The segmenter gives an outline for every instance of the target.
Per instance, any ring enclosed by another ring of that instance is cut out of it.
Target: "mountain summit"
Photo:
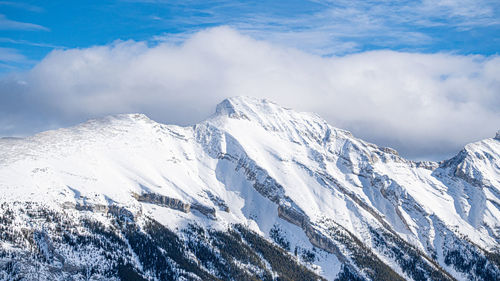
[[[315,114],[295,112],[269,101],[246,97],[224,99],[216,108],[215,114],[194,126],[182,127],[157,123],[140,114],[119,115],[88,121],[71,128],[49,131],[22,139],[0,139],[0,280],[68,280],[259,280],[498,280],[500,276],[500,143],[498,137],[469,144],[453,158],[440,162],[417,162],[404,159],[393,149],[380,147],[356,138],[347,131],[335,128]]]

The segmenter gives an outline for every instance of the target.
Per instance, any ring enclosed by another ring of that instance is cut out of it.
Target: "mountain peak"
[[[280,105],[270,100],[244,96],[237,96],[228,98],[219,103],[216,108],[216,116],[226,116],[235,119],[244,119],[257,122],[266,127],[272,125],[284,126],[284,124],[291,123],[297,125],[297,123],[320,123],[323,125],[327,125],[326,121],[318,115],[314,113],[297,111]]]
[[[237,96],[228,98],[227,98],[217,105],[216,110],[216,115],[225,115],[234,118],[253,119],[252,116],[255,117],[262,114],[270,114],[277,113],[286,109],[273,102],[266,99],[261,99],[253,97],[243,96]]]
[[[222,119],[229,118],[230,123],[236,119],[248,121],[261,127],[268,131],[279,134],[284,138],[297,143],[308,143],[312,142],[319,143],[328,140],[332,132],[335,131],[334,135],[341,134],[345,136],[352,136],[348,132],[331,127],[326,121],[316,114],[307,112],[300,112],[281,106],[276,103],[266,99],[262,99],[251,97],[245,97],[241,96],[228,98],[217,105],[215,116]]]
[[[500,131],[499,129],[496,133],[496,135],[494,139],[499,140],[500,140]]]

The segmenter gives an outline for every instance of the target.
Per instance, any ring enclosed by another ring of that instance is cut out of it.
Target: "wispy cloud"
[[[56,45],[52,44],[44,43],[33,42],[25,40],[17,40],[9,38],[0,37],[0,42],[3,43],[7,43],[21,45],[25,45],[39,47],[43,48],[58,49],[65,48],[64,46]]]
[[[500,25],[500,6],[497,1],[479,0],[433,0],[411,1],[319,0],[302,2],[299,8],[294,7],[295,1],[254,1],[250,3],[245,1],[219,1],[211,5],[201,5],[196,1],[189,1],[190,7],[182,6],[183,11],[182,15],[189,14],[189,16],[176,16],[174,12],[165,17],[155,16],[157,20],[169,23],[178,23],[187,33],[205,26],[228,25],[254,37],[283,45],[296,47],[319,55],[340,55],[369,49],[386,48],[418,48],[442,40],[441,36],[432,33],[432,29],[440,28],[442,32],[458,32],[474,28]],[[158,6],[169,5],[160,0]]]
[[[500,10],[498,1],[484,0],[432,0],[410,1],[367,1],[355,0],[349,1],[345,0],[323,1],[318,1],[326,6],[326,12],[336,16],[331,19],[340,19],[358,23],[366,23],[377,26],[391,26],[397,24],[402,24],[414,27],[419,26],[441,26],[445,25],[451,27],[460,28],[464,26],[487,26],[500,24],[498,18]]]
[[[0,30],[23,30],[44,31],[50,31],[48,28],[37,24],[30,23],[17,21],[8,19],[5,15],[1,14],[0,15]]]
[[[21,69],[25,69],[34,65],[36,61],[30,59],[21,53],[16,49],[10,48],[0,47],[0,73],[4,74],[9,71],[15,71]],[[2,94],[0,91],[0,95]]]
[[[18,52],[18,50],[10,48],[4,48],[0,47],[0,62],[4,62],[27,63],[30,62],[24,55]]]
[[[500,6],[498,1],[484,0],[423,0],[420,5],[406,7],[408,8],[406,9],[413,8],[415,12],[414,19],[419,21],[417,23],[425,25],[447,24],[459,28],[478,26],[484,26],[499,25],[500,21],[499,17],[500,13]]]
[[[440,38],[434,38],[423,29],[440,26],[446,28],[460,30],[475,27],[500,25],[500,5],[491,1],[460,0],[422,1],[381,1],[337,0],[335,1],[316,1],[324,6],[309,14],[302,14],[301,16],[277,17],[270,15],[264,15],[257,18],[250,18],[246,24],[234,24],[237,28],[250,31],[254,34],[263,33],[262,38],[269,34],[266,39],[279,38],[291,38],[296,37],[296,42],[306,42],[304,34],[308,33],[324,40],[323,46],[336,45],[335,42],[357,42],[359,46],[369,44],[387,48],[399,45],[419,46],[427,44]],[[326,53],[332,52],[326,47]],[[340,54],[350,50],[341,50]],[[354,47],[351,51],[358,51]]]
[[[33,12],[43,12],[44,10],[44,9],[38,6],[33,5],[25,3],[19,2],[20,1],[15,2],[11,1],[0,1],[0,6],[7,6],[25,10]]]

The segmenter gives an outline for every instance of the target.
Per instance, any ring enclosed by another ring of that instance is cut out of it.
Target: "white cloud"
[[[180,45],[164,43],[149,47],[145,42],[116,42],[108,46],[98,46],[85,49],[55,50],[28,73],[3,79],[0,84],[0,127],[4,134],[15,133],[14,123],[18,133],[24,128],[39,130],[79,122],[87,118],[122,112],[143,112],[155,120],[167,123],[192,124],[205,118],[214,111],[215,105],[225,97],[241,95],[265,97],[298,110],[317,112],[335,126],[351,130],[358,136],[379,144],[393,146],[412,158],[438,157],[456,152],[466,143],[493,135],[500,127],[500,57],[466,56],[447,54],[425,54],[384,51],[367,52],[339,57],[322,57],[252,39],[228,28],[223,27],[200,31]]]

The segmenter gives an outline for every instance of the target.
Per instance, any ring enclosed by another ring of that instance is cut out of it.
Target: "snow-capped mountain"
[[[245,97],[226,99],[217,106],[215,114],[201,123],[188,127],[159,124],[140,114],[120,115],[89,121],[74,127],[45,132],[23,139],[0,139],[0,280],[322,280],[500,280],[500,135],[468,145],[450,160],[439,162],[415,162],[400,157],[395,150],[374,145],[353,137],[349,132],[335,128],[315,114],[294,112],[269,101]]]

